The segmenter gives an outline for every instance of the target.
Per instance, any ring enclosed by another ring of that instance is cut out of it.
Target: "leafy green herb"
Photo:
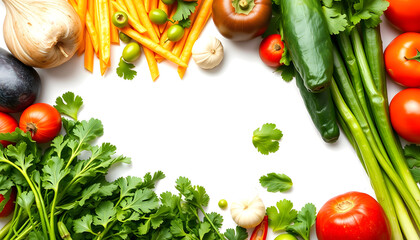
[[[417,183],[420,183],[420,146],[413,144],[409,144],[411,145],[406,145],[404,148],[404,153],[410,171],[414,179]]]
[[[77,112],[78,114],[80,108],[83,104],[83,99],[79,96],[75,97],[74,93],[70,92],[65,92],[62,97],[58,97],[56,100],[56,105],[53,106],[62,114],[64,114],[74,119],[75,120],[77,120]]]
[[[127,63],[121,56],[117,69],[116,70],[118,76],[123,78],[126,80],[132,80],[137,74],[138,73],[134,70],[132,70],[135,66],[135,65],[131,63]]]
[[[260,181],[261,186],[267,188],[267,191],[272,192],[283,192],[289,190],[292,186],[293,185],[292,181],[287,175],[283,174],[274,173],[270,173],[265,176],[260,177],[259,181]]]
[[[252,141],[255,148],[257,148],[259,152],[265,155],[276,152],[279,148],[279,141],[282,137],[283,136],[282,132],[278,129],[276,129],[276,125],[271,123],[266,123],[260,128],[256,129],[253,133]]]
[[[295,234],[301,237],[305,240],[309,240],[310,236],[310,231],[311,227],[315,224],[316,216],[316,208],[313,204],[309,203],[303,207],[299,213],[298,212],[297,218],[293,225],[291,225],[287,226],[286,230],[290,233]]]
[[[239,226],[236,227],[236,233],[234,229],[227,229],[225,233],[224,232],[225,237],[229,240],[244,240],[248,238],[248,234],[245,228],[243,228]]]
[[[293,203],[290,201],[285,199],[276,203],[276,206],[274,206],[268,207],[266,211],[267,211],[269,227],[273,229],[274,232],[278,231],[285,230],[287,226],[288,226],[296,220],[297,216],[297,211],[293,209]]]
[[[176,11],[172,18],[175,21],[182,21],[189,18],[190,14],[194,12],[197,5],[198,5],[196,1],[193,1],[189,2],[181,0],[177,0],[177,2],[178,2]]]

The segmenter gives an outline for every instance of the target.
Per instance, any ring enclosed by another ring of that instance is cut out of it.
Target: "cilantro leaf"
[[[19,206],[23,208],[28,215],[30,215],[31,207],[34,203],[35,199],[34,193],[31,191],[24,191],[17,197],[16,202]]]
[[[260,181],[261,186],[267,188],[268,193],[269,192],[283,192],[289,190],[292,186],[293,184],[291,179],[286,175],[284,174],[270,173],[265,176],[260,177],[259,181]]]
[[[181,21],[187,19],[195,10],[197,5],[198,5],[196,1],[189,1],[177,0],[177,2],[178,2],[176,11],[172,18],[175,21]]]
[[[74,220],[73,225],[73,229],[75,233],[83,233],[85,232],[95,234],[92,229],[93,218],[92,215],[88,214],[78,219]]]
[[[346,14],[342,14],[342,4],[340,3],[333,3],[335,4],[330,4],[332,5],[328,7],[326,6],[322,6],[322,9],[326,18],[330,34],[338,34],[343,31],[345,30],[348,25],[347,17]]]
[[[283,135],[281,131],[277,129],[276,130],[276,125],[271,123],[266,123],[260,128],[256,129],[253,133],[252,141],[255,148],[257,148],[259,152],[265,155],[276,152],[279,148],[279,141],[282,137]]]
[[[127,63],[121,56],[117,69],[116,67],[116,71],[118,76],[123,78],[126,80],[133,80],[137,73],[135,70],[131,70],[135,67],[135,65],[131,63]]]
[[[246,229],[239,226],[237,226],[236,229],[236,234],[234,229],[227,229],[224,235],[228,240],[244,240],[248,238],[248,233]]]
[[[101,226],[103,226],[105,229],[109,223],[114,220],[116,213],[117,213],[114,207],[114,203],[110,201],[104,201],[106,202],[102,202],[95,210],[96,216],[94,216],[93,221],[94,225]]]
[[[134,189],[135,191],[142,182],[142,179],[138,177],[131,176],[127,176],[126,178],[122,177],[118,179],[115,181],[118,186],[119,186],[120,190],[120,197],[121,201],[125,197],[134,195]]]
[[[297,216],[297,218],[294,224],[292,225],[287,226],[286,230],[290,233],[295,234],[300,236],[305,240],[309,240],[311,227],[315,224],[316,216],[316,208],[313,204],[309,203],[308,202],[299,212]]]
[[[58,97],[56,100],[56,105],[53,106],[62,114],[64,114],[70,117],[75,120],[77,120],[77,116],[80,108],[83,104],[83,99],[79,96],[75,96],[74,92],[67,92],[62,95],[62,97]]]
[[[295,69],[293,64],[291,63],[288,65],[286,65],[284,64],[277,68],[276,71],[281,71],[281,75],[282,79],[286,82],[288,82],[292,81],[295,76]],[[284,49],[286,49],[285,47]]]
[[[54,157],[44,166],[43,170],[43,174],[42,179],[44,188],[47,189],[52,189],[57,192],[58,190],[59,185],[61,181],[70,171],[69,169],[65,169],[64,166],[64,161],[58,157]]]
[[[389,2],[385,0],[373,0],[369,1],[361,1],[353,4],[354,11],[350,18],[350,21],[355,25],[361,21],[362,20],[366,20],[366,26],[369,27],[374,27],[378,25],[381,21],[380,17],[383,15],[384,11],[388,8],[389,4]]]
[[[287,226],[291,224],[297,217],[297,211],[293,209],[293,203],[288,200],[284,199],[276,203],[277,208],[274,206],[269,207],[265,210],[267,211],[269,227],[273,229],[274,232],[278,231],[285,230]]]
[[[4,175],[0,175],[0,194],[5,195],[14,185],[14,183],[8,177]]]
[[[103,135],[103,126],[100,120],[92,118],[88,121],[83,120],[82,122],[73,129],[73,134],[79,139],[79,143],[86,143],[91,141],[97,138],[98,137]]]
[[[149,213],[153,210],[157,209],[159,205],[159,203],[158,199],[153,191],[149,189],[138,189],[134,194],[132,197],[128,197],[123,200],[120,205],[121,205],[123,211],[124,210],[131,209],[141,214],[145,213]]]
[[[410,171],[413,176],[414,180],[418,183],[420,183],[420,146],[413,144],[409,144],[411,145],[406,145],[404,148],[404,153]]]

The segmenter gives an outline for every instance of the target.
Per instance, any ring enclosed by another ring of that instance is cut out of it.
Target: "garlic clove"
[[[230,209],[232,218],[236,224],[242,227],[247,228],[252,228],[257,226],[263,219],[265,215],[266,211],[265,206],[261,198],[257,196],[253,198],[247,199],[237,202],[232,203]]]
[[[3,29],[5,42],[12,54],[25,64],[30,66],[42,68],[51,68],[62,64],[70,59],[75,53],[81,42],[81,33],[82,29],[81,22],[78,15],[71,5],[66,0],[3,0],[6,7],[6,15]]]
[[[224,49],[222,44],[220,40],[212,36],[207,37],[209,38],[204,39],[200,39],[196,41],[192,50],[192,57],[196,64],[200,67],[204,69],[212,69],[219,65],[223,59],[224,55]]]

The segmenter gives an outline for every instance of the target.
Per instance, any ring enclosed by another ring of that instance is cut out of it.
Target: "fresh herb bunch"
[[[0,239],[87,239],[225,239],[246,239],[247,235],[242,238],[236,238],[233,229],[229,229],[224,235],[219,232],[224,218],[218,213],[206,213],[204,209],[208,204],[210,199],[203,186],[193,186],[186,177],[179,177],[176,181],[177,194],[163,192],[158,196],[154,190],[155,184],[166,176],[162,172],[146,173],[143,178],[130,176],[117,179],[112,182],[106,181],[105,176],[110,168],[117,163],[130,163],[130,158],[116,155],[116,147],[107,142],[96,146],[92,143],[103,134],[103,126],[100,120],[93,118],[87,121],[76,120],[79,110],[83,103],[82,98],[69,92],[56,99],[56,108],[63,114],[72,118],[63,118],[64,135],[57,136],[48,147],[43,148],[31,139],[30,135],[17,128],[14,133],[0,134],[0,138],[17,143],[6,148],[0,147],[0,192],[8,190],[13,185],[17,190],[17,200],[12,220],[0,230]],[[239,229],[239,235],[243,237],[246,229]]]

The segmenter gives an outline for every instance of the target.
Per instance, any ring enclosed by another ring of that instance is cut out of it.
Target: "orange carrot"
[[[117,0],[115,1],[119,4],[118,5],[122,7],[125,13],[128,13],[127,6],[126,8],[125,1],[123,0]]]
[[[118,33],[118,29],[115,25],[111,23],[110,25],[111,43],[119,45],[120,41]],[[112,19],[113,14],[116,12],[112,6],[112,4],[113,0],[108,0],[109,9],[110,19]]]
[[[144,0],[144,7],[146,12],[149,13],[150,9],[150,0]]]
[[[126,12],[128,17],[128,21],[131,26],[138,31],[138,32],[143,33],[147,31],[139,22],[139,21],[134,19],[136,18],[128,12]],[[120,6],[117,2],[113,1],[112,2],[113,6],[119,11],[124,11],[124,7]],[[137,17],[137,14],[136,15]]]
[[[78,5],[78,7],[77,11],[81,14],[79,14],[82,26],[81,30],[82,29],[85,29],[86,18],[87,6],[87,0],[79,0]],[[81,55],[83,52],[85,48],[85,44],[81,44],[78,50],[78,55]],[[83,43],[86,41],[85,38],[85,31],[81,31],[82,33]]]
[[[159,39],[157,36],[152,24],[144,7],[144,5],[143,0],[136,0],[135,3],[136,8],[138,15],[140,19],[140,23],[147,29],[147,34],[150,38],[150,39],[156,43],[160,42],[159,41]]]
[[[158,8],[165,12],[169,17],[171,14],[170,9],[168,5],[162,2],[162,0],[159,0],[158,3]],[[161,35],[162,37],[162,34],[165,29],[168,22],[167,23],[159,25],[159,32]]]
[[[94,51],[94,49],[88,33],[86,29],[86,35],[85,33],[86,38],[85,47],[84,61],[84,65],[85,69],[91,72],[93,72]]]
[[[99,37],[96,30],[94,23],[94,21],[91,16],[89,12],[87,12],[86,15],[86,28],[89,35],[94,48],[95,52],[98,53],[99,45]]]
[[[197,17],[189,35],[187,39],[183,50],[180,57],[183,62],[188,63],[192,54],[192,49],[195,42],[198,38],[208,19],[211,13],[212,9],[212,0],[205,0],[199,10]],[[180,77],[182,79],[185,73],[187,67],[183,67],[179,66],[177,70]]]
[[[187,67],[188,65],[179,58],[174,55],[169,51],[165,49],[157,43],[153,41],[147,37],[139,33],[133,29],[128,27],[126,27],[121,29],[121,31],[145,47],[162,56],[163,57],[176,64],[183,67]]]
[[[159,76],[159,71],[155,57],[153,51],[145,47],[143,47],[144,52],[149,68],[151,76],[153,81],[156,81]]]
[[[130,13],[133,18],[138,22],[140,22],[140,20],[134,4],[132,0],[124,0],[125,4],[126,8],[127,6],[128,13]]]

